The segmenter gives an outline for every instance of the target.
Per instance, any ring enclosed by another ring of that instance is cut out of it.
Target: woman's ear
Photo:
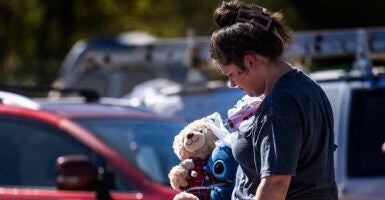
[[[243,62],[246,69],[249,70],[257,65],[257,61],[259,60],[256,59],[256,55],[254,54],[246,54],[244,57]]]
[[[257,54],[248,54],[244,56],[244,61],[243,59],[244,65],[248,71],[249,70],[252,68],[258,67],[258,66],[266,64],[267,60],[266,58]]]

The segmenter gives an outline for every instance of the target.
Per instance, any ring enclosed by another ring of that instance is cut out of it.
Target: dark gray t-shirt
[[[333,156],[334,150],[333,116],[330,104],[324,92],[317,84],[301,71],[294,69],[281,77],[276,83],[270,94],[265,98],[256,112],[255,121],[251,130],[245,133],[239,133],[234,141],[233,150],[234,156],[239,163],[236,185],[231,199],[254,199],[255,193],[261,178],[276,175],[288,175],[292,176],[286,199],[306,200],[313,199],[338,200],[338,195],[334,175],[334,160]]]

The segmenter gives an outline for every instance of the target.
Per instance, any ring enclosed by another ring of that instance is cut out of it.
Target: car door
[[[83,144],[78,141],[56,126],[37,119],[14,115],[4,115],[0,114],[0,156],[2,163],[0,166],[0,199],[56,199],[77,200],[98,199],[95,190],[60,190],[55,187],[55,164],[58,157],[68,155],[86,155],[97,165],[102,163],[106,168],[113,173],[115,178],[114,183],[115,187],[110,189],[113,199],[136,199],[140,198],[133,186],[129,184],[127,180],[123,180],[122,176],[116,170]]]

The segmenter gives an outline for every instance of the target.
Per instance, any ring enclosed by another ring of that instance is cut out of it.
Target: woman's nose
[[[233,80],[229,80],[230,84],[230,87],[235,88],[233,87],[237,87],[237,85]]]

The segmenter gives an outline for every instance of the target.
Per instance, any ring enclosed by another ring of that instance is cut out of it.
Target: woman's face
[[[237,87],[244,91],[245,92],[250,96],[259,96],[263,94],[264,92],[264,81],[263,77],[261,73],[256,73],[258,72],[256,67],[252,67],[247,69],[248,70],[243,70],[235,65],[236,64],[228,64],[230,65],[221,66],[220,68],[224,75],[229,79],[231,87]]]

